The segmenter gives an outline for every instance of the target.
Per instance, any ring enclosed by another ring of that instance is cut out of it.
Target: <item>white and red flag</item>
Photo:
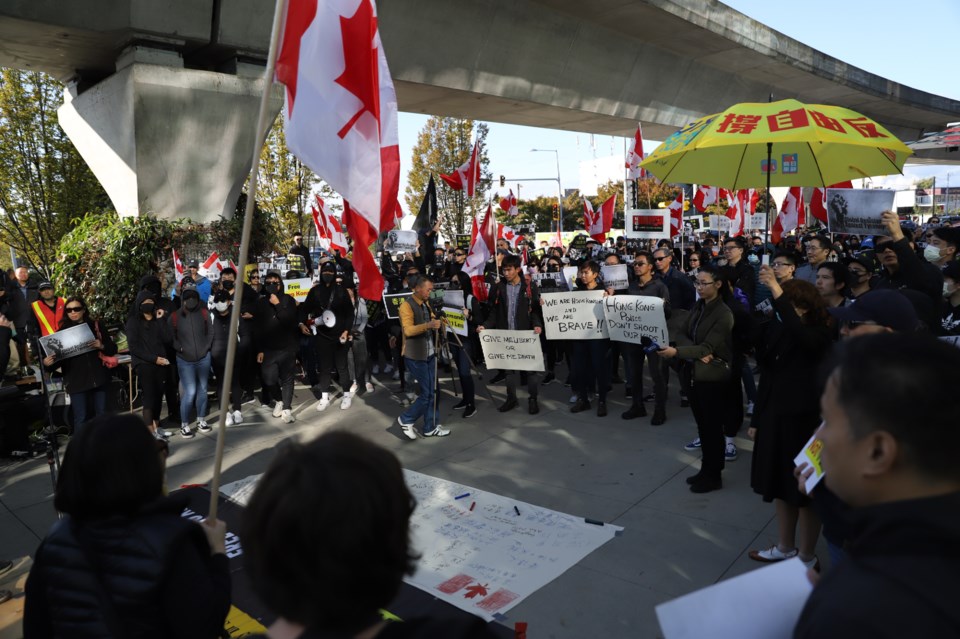
[[[625,168],[627,169],[628,179],[635,179],[647,177],[647,172],[639,166],[644,157],[642,134],[640,123],[638,126],[631,149],[628,151],[625,162]]]
[[[330,250],[330,239],[329,234],[326,228],[324,218],[316,206],[312,206],[311,212],[317,233],[319,246],[324,250]]]
[[[828,223],[828,219],[826,205],[826,188],[816,187],[811,194],[810,207],[810,212],[813,217],[821,222],[825,227]],[[828,188],[853,188],[851,181],[845,181],[832,185]]]
[[[511,227],[503,225],[498,225],[497,234],[497,239],[503,239],[507,241],[512,248],[516,248],[517,244],[524,239],[524,236]]]
[[[683,228],[683,215],[684,195],[682,189],[677,197],[668,207],[670,213],[671,237],[680,234]]]
[[[771,228],[771,239],[774,245],[779,243],[783,235],[799,227],[804,225],[804,205],[801,187],[790,187],[783,202],[779,213],[774,223]]]
[[[606,237],[606,233],[610,232],[613,222],[614,212],[616,204],[616,193],[602,203],[599,210],[595,210],[591,202],[585,198],[583,199],[584,217],[584,225],[587,232],[591,237],[601,243],[605,241]]]
[[[475,142],[469,160],[458,168],[451,174],[440,174],[440,176],[449,186],[455,190],[461,190],[465,191],[467,197],[473,197],[476,191],[476,187],[481,178],[481,164],[479,160],[479,137]]]
[[[720,197],[727,200],[727,206],[726,217],[731,220],[728,232],[728,236],[735,237],[743,234],[744,222],[743,201],[739,192],[735,192],[722,189],[720,192]]]
[[[183,264],[178,254],[177,253],[176,249],[172,249],[173,259],[173,265],[174,263],[176,282],[178,283],[182,280],[185,274],[185,269]]]
[[[759,190],[751,188],[749,189],[741,189],[738,193],[742,203],[742,207],[744,215],[753,214],[755,213],[760,200]]]
[[[488,205],[486,213],[475,235],[462,269],[471,279],[474,295],[481,301],[486,301],[487,290],[484,280],[484,273],[487,261],[494,255],[497,236],[497,222],[491,206]]]
[[[695,209],[701,212],[705,210],[707,206],[717,203],[721,197],[720,192],[722,189],[705,185],[700,185],[693,199],[692,203]]]
[[[519,213],[518,206],[518,201],[510,188],[509,194],[507,197],[500,200],[500,208],[510,216],[514,216]]]
[[[213,267],[218,264],[219,256],[217,252],[212,252],[205,262],[203,262],[198,270],[206,272],[210,272]]]
[[[288,6],[276,70],[277,80],[286,86],[287,102],[285,132],[289,149],[345,199],[343,221],[356,246],[367,249],[355,251],[353,264],[360,280],[359,292],[365,299],[380,299],[384,282],[368,249],[380,232],[394,226],[400,172],[396,95],[379,35],[375,2],[371,0],[293,0]]]

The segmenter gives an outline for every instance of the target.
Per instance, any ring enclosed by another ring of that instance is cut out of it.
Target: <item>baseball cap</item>
[[[907,332],[916,330],[919,321],[917,313],[910,300],[898,291],[891,289],[874,289],[860,296],[847,306],[828,309],[829,313],[838,320],[844,322],[872,322],[896,331]]]
[[[38,291],[43,290],[49,288],[49,289],[53,289],[54,287],[52,283],[48,281],[42,281],[38,286]]]

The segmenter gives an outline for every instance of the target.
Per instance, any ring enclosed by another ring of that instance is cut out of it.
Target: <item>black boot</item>
[[[528,406],[529,414],[533,415],[538,414],[540,410],[539,408],[538,401],[537,397],[530,397],[528,401]]]
[[[646,416],[647,414],[646,408],[641,404],[639,405],[632,405],[630,409],[621,414],[622,419],[632,419]]]
[[[658,426],[664,424],[666,420],[665,408],[663,406],[659,406],[655,408],[650,424],[654,426]]]
[[[518,402],[516,397],[508,397],[504,403],[498,409],[501,413],[510,411],[518,406]]]
[[[577,413],[585,411],[590,409],[591,405],[587,399],[583,398],[578,398],[577,402],[570,409],[572,413]]]

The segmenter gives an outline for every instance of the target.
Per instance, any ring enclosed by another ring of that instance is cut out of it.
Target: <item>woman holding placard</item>
[[[571,412],[576,413],[590,409],[589,393],[594,390],[594,379],[598,399],[597,417],[607,416],[606,396],[610,388],[610,367],[608,359],[609,339],[586,339],[573,342],[573,356],[572,369],[574,373],[574,387],[577,393],[577,401],[571,408]],[[588,260],[580,266],[577,290],[603,290],[602,282],[600,278],[600,265],[594,260]]]

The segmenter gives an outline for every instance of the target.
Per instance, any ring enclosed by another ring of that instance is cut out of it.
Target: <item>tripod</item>
[[[57,438],[57,430],[54,425],[51,404],[51,396],[47,380],[47,370],[43,363],[42,349],[39,343],[39,336],[35,334],[33,327],[28,322],[27,329],[27,336],[31,346],[36,345],[36,359],[40,374],[41,387],[45,405],[47,422],[42,431],[46,447],[45,452],[50,474],[53,490],[56,491],[58,477],[60,470],[59,445]]]

